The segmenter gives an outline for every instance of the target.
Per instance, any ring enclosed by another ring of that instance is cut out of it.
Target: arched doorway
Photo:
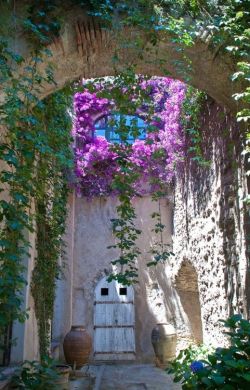
[[[198,282],[198,278],[196,270],[192,264],[188,261],[184,261],[179,271],[175,281],[176,289],[180,298],[181,303],[186,314],[188,318],[190,325],[191,334],[195,341],[199,343],[203,341],[203,337],[201,315],[201,311],[199,293]]]
[[[132,286],[124,286],[114,281],[108,284],[106,276],[100,280],[95,289],[94,316],[94,358],[97,360],[131,360],[135,359],[135,324],[134,301],[134,291]]]

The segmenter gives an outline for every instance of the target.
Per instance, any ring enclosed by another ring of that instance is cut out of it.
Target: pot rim
[[[56,370],[65,372],[69,371],[68,372],[72,369],[71,368],[69,365],[65,364],[61,363],[63,364],[56,364],[54,367]]]

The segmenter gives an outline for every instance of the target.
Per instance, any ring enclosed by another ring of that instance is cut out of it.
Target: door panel
[[[115,281],[108,283],[104,277],[96,286],[95,293],[94,326],[95,333],[94,336],[94,348],[95,358],[104,360],[117,359],[135,359],[135,336],[134,327],[135,323],[134,306],[134,292],[132,286],[125,287],[119,284]]]
[[[114,353],[121,352],[123,353],[134,352],[135,348],[134,341],[134,328],[95,328],[95,353]]]
[[[130,303],[105,303],[103,304],[99,303],[95,305],[95,327],[97,326],[114,325],[112,326],[119,325],[134,325],[134,305]]]

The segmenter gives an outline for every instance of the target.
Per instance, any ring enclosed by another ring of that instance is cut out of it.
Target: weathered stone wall
[[[197,165],[190,157],[186,159],[184,176],[177,179],[175,195],[173,250],[176,256],[172,264],[173,273],[172,277],[176,280],[176,288],[180,282],[181,264],[189,262],[197,271],[199,296],[201,307],[202,329],[204,341],[219,345],[224,340],[221,332],[222,326],[219,322],[219,318],[226,318],[233,313],[247,313],[246,300],[245,295],[247,266],[244,227],[244,216],[245,212],[243,199],[245,195],[245,183],[242,161],[240,132],[233,118],[209,99],[204,106],[201,125],[205,158],[210,160],[210,166],[205,168]],[[192,322],[193,313],[188,307],[186,313]],[[185,289],[185,282],[182,277],[182,290]],[[184,310],[185,308],[185,293],[184,295]],[[186,293],[186,302],[189,297]],[[187,291],[189,283],[186,286]]]
[[[150,334],[155,322],[169,321],[176,326],[179,338],[178,349],[193,341],[198,342],[203,341],[217,345],[225,342],[222,332],[222,326],[218,319],[226,318],[234,312],[246,313],[246,276],[247,268],[244,223],[245,210],[243,201],[245,194],[245,182],[241,151],[241,136],[233,118],[216,105],[213,101],[208,100],[204,106],[201,125],[203,138],[204,159],[211,161],[209,167],[201,167],[188,156],[181,176],[177,179],[174,197],[168,206],[162,207],[162,214],[168,229],[164,239],[170,243],[172,234],[174,257],[171,262],[156,268],[147,269],[146,264],[149,259],[148,251],[152,240],[152,222],[149,217],[155,207],[147,196],[136,200],[135,204],[138,217],[137,224],[144,231],[138,243],[143,253],[139,261],[139,284],[135,287],[137,360],[146,360],[153,359],[153,352],[150,341]],[[60,344],[72,324],[84,324],[93,337],[93,311],[94,289],[99,279],[111,268],[110,261],[118,256],[114,250],[108,250],[107,246],[113,243],[110,219],[115,216],[115,198],[88,200],[72,196],[69,205],[70,210],[67,235],[68,251],[66,258],[65,280],[59,281],[54,324],[53,336]],[[171,215],[174,210],[173,228]]]

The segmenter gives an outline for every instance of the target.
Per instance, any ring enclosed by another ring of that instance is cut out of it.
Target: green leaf
[[[213,374],[212,373],[211,378],[215,383],[217,385],[221,385],[225,382],[225,378],[224,376],[216,375],[218,374]]]
[[[250,373],[243,373],[239,375],[246,380],[248,382],[250,382]],[[250,371],[250,366],[249,369]]]
[[[202,377],[201,380],[201,382],[208,386],[211,386],[212,384],[212,380],[206,377]]]

